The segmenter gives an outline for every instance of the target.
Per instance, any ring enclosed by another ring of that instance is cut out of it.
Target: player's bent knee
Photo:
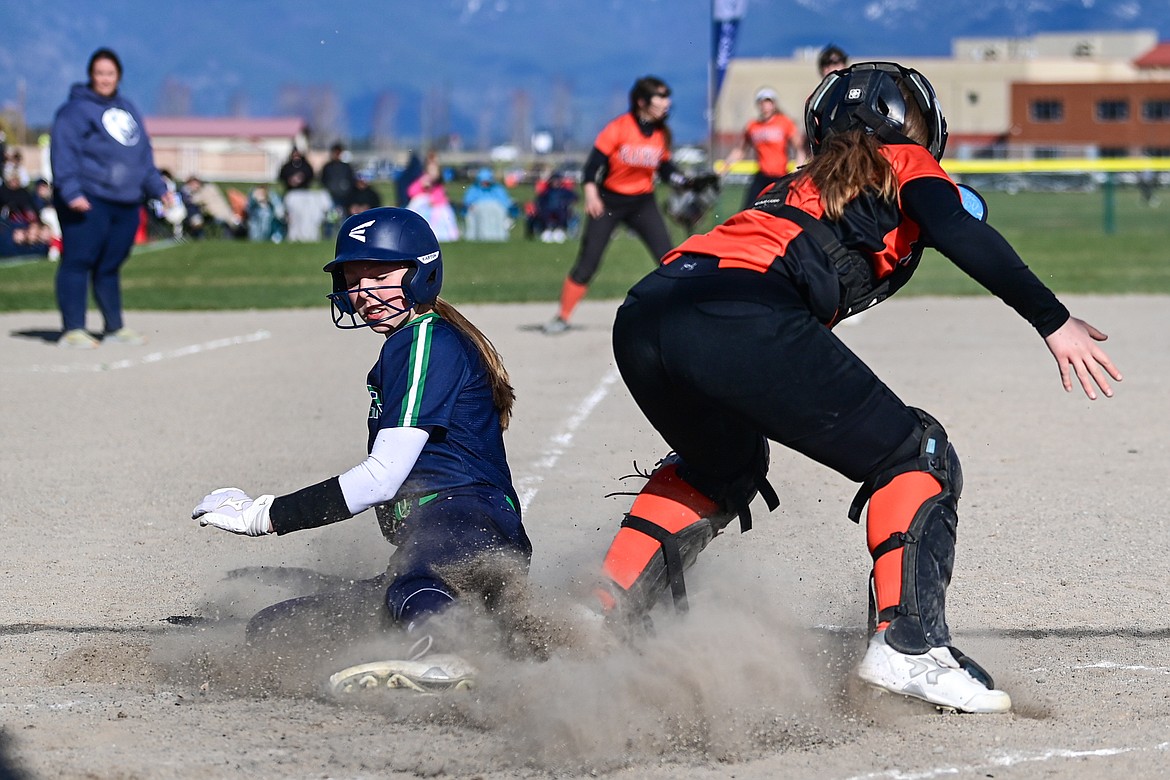
[[[413,577],[404,581],[397,581],[390,585],[386,594],[386,604],[395,623],[409,630],[423,621],[450,607],[455,602],[455,597],[449,588],[439,580],[431,578]]]
[[[945,593],[952,574],[958,517],[956,507],[963,482],[958,458],[941,425],[924,411],[916,410],[921,422],[904,444],[864,483],[850,514],[855,519],[861,503],[868,501],[867,538],[874,565],[870,575],[871,629],[886,629],[886,641],[900,652],[919,653],[951,642],[945,619]]]

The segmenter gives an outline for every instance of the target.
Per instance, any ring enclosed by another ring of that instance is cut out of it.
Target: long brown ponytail
[[[897,181],[892,167],[879,150],[880,142],[862,129],[855,129],[828,137],[812,161],[802,169],[802,175],[809,176],[820,193],[822,206],[827,217],[832,220],[840,219],[847,204],[867,189],[873,189],[882,199],[894,200],[897,192]]]
[[[439,297],[434,301],[433,308],[440,317],[449,322],[468,337],[476,346],[487,369],[492,392],[494,405],[498,409],[501,428],[506,430],[509,424],[516,393],[510,383],[509,376],[499,353],[488,338],[450,303]]]

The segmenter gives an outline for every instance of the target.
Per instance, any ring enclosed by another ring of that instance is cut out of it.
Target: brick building
[[[294,117],[277,117],[273,118],[145,117],[144,122],[152,143],[157,167],[168,170],[181,181],[192,174],[211,181],[272,182],[294,145],[303,150],[307,149],[307,125],[302,119]],[[49,159],[38,146],[21,147],[26,166],[33,177],[44,176]],[[309,159],[318,171],[324,161],[325,153],[321,152]]]
[[[1168,154],[1170,144],[1170,102],[1170,44],[1159,43],[1154,30],[1123,32],[1045,33],[1019,38],[954,38],[950,57],[904,57],[876,52],[850,52],[851,61],[895,61],[923,72],[934,85],[946,115],[951,136],[947,157],[960,160],[991,156],[1015,157]],[[769,85],[779,93],[781,109],[797,120],[802,118],[805,99],[820,81],[816,66],[817,48],[799,50],[790,58],[740,58],[731,61],[715,113],[715,154],[720,157],[737,141],[746,122],[755,115],[752,97],[758,88]]]
[[[1038,84],[1016,83],[1011,85],[1011,124],[1008,139],[1013,146],[1020,147],[1028,157],[1051,156],[1060,149],[1079,148],[1088,156],[1115,157],[1170,156],[1170,81],[1162,82],[1113,82],[1058,84]]]
[[[145,117],[145,125],[153,146],[156,166],[170,170],[179,180],[193,174],[209,180],[254,181],[273,181],[294,145],[303,150],[307,149],[307,127],[303,119],[293,117],[257,118]]]

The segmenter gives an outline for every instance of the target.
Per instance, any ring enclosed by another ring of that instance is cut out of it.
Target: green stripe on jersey
[[[403,427],[413,427],[417,425],[423,395],[425,388],[429,358],[433,335],[433,320],[438,318],[436,314],[428,314],[413,321],[414,329],[409,359],[407,385],[402,404],[399,425]]]

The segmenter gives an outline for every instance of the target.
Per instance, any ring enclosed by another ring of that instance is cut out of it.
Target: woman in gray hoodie
[[[152,148],[137,108],[117,91],[122,75],[121,61],[111,49],[95,50],[88,63],[89,82],[73,84],[68,100],[57,111],[51,131],[51,163],[55,188],[54,202],[62,227],[63,248],[56,278],[56,295],[64,326],[59,345],[75,348],[96,348],[100,342],[85,329],[88,287],[92,279],[94,295],[104,320],[103,341],[140,345],[146,339],[123,324],[119,271],[130,251],[139,226],[140,206],[146,198],[159,198],[169,206],[174,195],[168,191],[154,163]]]

